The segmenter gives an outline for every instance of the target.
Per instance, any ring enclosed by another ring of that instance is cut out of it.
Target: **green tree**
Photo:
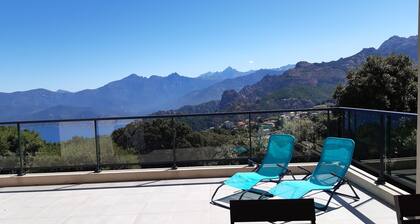
[[[391,130],[391,149],[387,154],[388,157],[404,157],[415,156],[416,152],[416,127],[417,129],[416,123],[416,119],[405,117],[400,117],[396,122],[395,126]]]
[[[23,131],[21,134],[21,142],[22,146],[24,149],[26,154],[30,154],[34,156],[41,148],[45,146],[45,141],[41,139],[41,138],[37,132],[28,130],[23,130]]]
[[[18,144],[17,131],[16,127],[8,126],[0,126],[0,156],[9,156],[13,154],[18,153]],[[34,155],[37,152],[43,147],[45,146],[45,142],[41,138],[37,132],[28,130],[24,129],[26,130],[21,131],[21,144],[26,153],[29,154],[29,153]]]
[[[153,119],[155,120],[144,121],[140,120],[131,123],[122,128],[115,130],[112,134],[112,139],[115,144],[125,150],[131,150],[140,154],[147,154],[155,150],[168,149],[173,149],[174,138],[175,136],[176,148],[182,148],[218,147],[224,145],[245,145],[246,140],[247,139],[241,136],[247,136],[248,132],[245,130],[234,129],[230,130],[218,127],[200,131],[195,131],[185,122],[175,120],[172,124],[172,121],[167,119]]]
[[[172,148],[173,136],[173,128],[175,128],[178,134],[177,139],[189,130],[184,130],[185,128],[176,123],[178,125],[172,126],[169,120],[161,119],[156,119],[151,121],[143,121],[141,120],[130,123],[126,127],[115,130],[112,134],[112,138],[115,143],[119,146],[125,149],[133,149],[141,154],[145,154],[157,149],[168,149]]]
[[[388,57],[371,56],[367,58],[367,61],[359,68],[348,72],[347,77],[347,82],[344,86],[340,85],[335,89],[334,97],[337,101],[337,106],[342,106],[364,108],[411,112],[417,112],[417,71],[413,63],[408,56],[398,55],[392,55]]]
[[[0,129],[0,156],[4,157],[12,155],[12,153],[16,153],[17,151],[18,146],[17,137],[17,131],[16,127],[6,126],[1,126]]]

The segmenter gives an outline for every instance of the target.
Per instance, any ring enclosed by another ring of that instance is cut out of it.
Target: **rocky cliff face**
[[[246,86],[239,91],[231,90],[224,92],[219,104],[215,109],[217,111],[234,111],[260,109],[277,109],[298,108],[311,107],[322,102],[330,100],[337,85],[344,82],[347,72],[351,69],[357,68],[365,61],[368,56],[386,56],[392,54],[400,54],[407,55],[414,61],[418,61],[417,50],[417,36],[405,38],[394,36],[383,43],[378,49],[372,48],[365,48],[356,54],[349,57],[339,59],[335,61],[318,63],[311,63],[304,61],[298,62],[295,67],[286,71],[280,76],[267,75],[260,81],[252,85]]]

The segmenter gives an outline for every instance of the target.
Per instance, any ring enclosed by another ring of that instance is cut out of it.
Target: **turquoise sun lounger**
[[[269,140],[268,147],[266,154],[261,164],[257,164],[257,169],[253,172],[239,172],[235,174],[231,177],[222,183],[215,191],[211,199],[211,203],[218,204],[213,200],[217,192],[222,186],[227,185],[244,191],[241,197],[248,191],[261,181],[266,180],[270,181],[275,180],[280,180],[288,171],[287,167],[292,157],[293,153],[295,139],[293,136],[285,134],[276,134],[270,136]]]
[[[334,194],[336,194],[352,198],[358,200],[359,198],[352,185],[345,177],[348,169],[351,164],[355,144],[352,139],[330,137],[325,140],[320,160],[312,174],[308,174],[303,180],[298,180],[282,181],[267,192],[270,194],[263,194],[262,196],[277,196],[286,199],[298,199],[303,197],[310,192],[318,190],[320,191],[324,191],[330,194],[328,201],[325,206],[317,208],[321,210],[326,210]],[[354,194],[354,196],[347,195],[336,192],[340,186],[346,183],[349,185]]]

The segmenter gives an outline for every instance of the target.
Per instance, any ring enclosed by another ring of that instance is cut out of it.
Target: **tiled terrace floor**
[[[75,223],[79,224],[114,223],[122,224],[143,223],[147,224],[160,223],[180,223],[185,224],[189,223],[216,224],[230,223],[229,216],[229,210],[209,204],[211,195],[222,179],[218,178],[215,179],[199,179],[133,182],[51,186],[0,188],[0,224],[25,223],[47,224]],[[333,200],[327,212],[317,212],[317,223],[351,224],[362,223],[396,223],[395,212],[391,209],[377,200],[371,197],[359,189],[356,190],[362,198],[358,203],[346,198],[337,197]],[[234,194],[235,190],[225,186],[218,195],[225,197]],[[325,199],[326,193],[319,193],[312,195],[318,203]],[[348,186],[343,186],[343,191],[349,191]],[[270,182],[260,187],[270,187]]]

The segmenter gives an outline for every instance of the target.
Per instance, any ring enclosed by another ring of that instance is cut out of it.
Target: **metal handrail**
[[[348,107],[323,107],[321,108],[312,108],[292,109],[270,110],[239,111],[231,112],[225,112],[203,113],[179,114],[151,115],[127,116],[96,117],[92,118],[70,119],[58,119],[36,120],[28,120],[14,121],[0,122],[0,125],[8,125],[20,123],[21,124],[46,123],[71,122],[96,121],[123,120],[150,119],[166,118],[189,117],[212,116],[242,115],[253,114],[280,113],[299,112],[321,111],[344,110],[358,111],[367,112],[382,113],[399,115],[412,116],[417,116],[417,113],[402,112],[371,109]]]
[[[202,113],[182,114],[176,114],[154,115],[150,115],[128,116],[102,117],[91,118],[71,119],[62,119],[40,120],[30,120],[14,121],[0,122],[0,125],[7,125],[20,123],[21,124],[44,123],[72,122],[95,121],[122,120],[148,119],[168,118],[187,117],[213,116],[241,115],[254,114],[279,113],[300,112],[323,111],[338,109],[337,107],[328,107],[324,108],[312,108],[294,109],[272,110],[259,110],[251,111],[229,112]]]
[[[336,109],[347,110],[353,111],[370,112],[378,113],[391,114],[396,115],[413,116],[417,116],[417,113],[406,112],[394,111],[381,110],[373,109],[360,108],[348,107],[335,107]]]

